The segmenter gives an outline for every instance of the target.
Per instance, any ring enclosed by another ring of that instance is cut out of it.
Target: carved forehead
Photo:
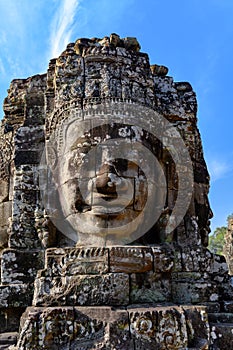
[[[78,123],[74,121],[66,125],[63,134],[63,147],[67,150],[74,150],[74,149],[86,146],[94,146],[104,141],[111,139],[124,139],[129,141],[135,141],[142,142],[146,139],[150,139],[149,138],[148,132],[146,132],[140,128],[133,125],[126,124],[120,123],[107,123],[102,125],[96,126],[91,125],[88,121],[78,122]]]

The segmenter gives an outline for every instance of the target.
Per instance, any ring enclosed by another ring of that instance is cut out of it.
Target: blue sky
[[[141,51],[149,53],[151,64],[161,64],[169,67],[169,75],[173,76],[175,81],[189,81],[192,85],[197,94],[199,107],[198,114],[198,124],[202,137],[205,156],[211,176],[210,202],[215,216],[212,220],[212,229],[226,224],[226,217],[233,212],[233,126],[232,107],[233,97],[232,93],[233,71],[233,0],[120,0],[116,1],[106,0],[0,0],[0,100],[2,104],[11,80],[15,78],[25,78],[34,74],[46,72],[48,64],[50,58],[55,57],[64,50],[67,44],[81,37],[102,37],[113,32],[118,33],[121,37],[130,36],[136,36],[142,47]],[[1,109],[0,118],[4,117]]]

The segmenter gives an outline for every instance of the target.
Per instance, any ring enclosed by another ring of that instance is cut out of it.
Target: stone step
[[[152,350],[165,349],[194,350],[202,350],[207,349],[209,337],[209,327],[207,323],[207,318],[204,307],[187,305],[181,307],[176,305],[164,306],[153,306],[143,307],[143,305],[138,305],[135,307],[130,307],[126,309],[120,308],[114,308],[106,306],[82,307],[69,307],[65,306],[49,307],[31,307],[26,310],[21,319],[21,332],[18,342],[18,348],[23,349],[25,343],[27,349],[57,349],[57,346],[53,347],[55,339],[61,339],[60,345],[59,349],[119,349],[130,350],[135,349]],[[95,346],[91,347],[90,341],[95,340]],[[170,346],[172,344],[176,344],[176,347]]]
[[[210,350],[229,350],[233,349],[233,323],[210,323],[210,341],[211,345],[210,346]]]
[[[224,312],[220,313],[208,313],[208,318],[210,323],[219,323],[223,324],[228,323],[233,323],[233,313],[227,313]]]
[[[0,350],[2,350],[9,349],[7,348],[11,345],[15,345],[17,341],[18,333],[16,332],[9,332],[7,333],[0,333]]]

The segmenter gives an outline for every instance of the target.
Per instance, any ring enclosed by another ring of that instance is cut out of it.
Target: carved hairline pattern
[[[147,111],[151,112],[152,111],[156,112],[156,110],[144,104],[136,102],[131,99],[113,98],[101,98],[88,98],[83,100],[82,109],[80,104],[80,100],[76,100],[69,103],[63,104],[64,105],[53,113],[51,121],[48,125],[47,134],[47,140],[52,139],[52,142],[56,143],[57,150],[58,154],[59,154],[63,147],[64,141],[64,134],[68,128],[71,123],[77,120],[85,120],[89,117],[95,117],[98,113],[99,117],[102,113],[103,115],[110,114],[117,117],[118,116],[125,112],[127,116],[135,118],[137,115],[137,108],[140,108],[140,112],[146,115]],[[125,106],[129,106],[129,109],[125,110],[124,109]],[[143,106],[145,109],[142,110]]]
[[[155,106],[148,104],[144,104],[133,99],[114,98],[110,97],[103,97],[105,98],[97,97],[91,97],[93,98],[76,99],[70,102],[64,104],[51,115],[51,119],[48,118],[46,122],[46,134],[48,139],[52,133],[60,127],[63,123],[65,119],[69,118],[69,116],[75,112],[85,111],[87,115],[90,109],[91,111],[94,105],[105,105],[113,103],[125,103],[131,105],[138,105],[149,108],[156,111]]]

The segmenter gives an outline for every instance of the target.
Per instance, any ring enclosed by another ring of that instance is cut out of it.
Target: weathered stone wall
[[[113,309],[109,307],[94,307],[90,308],[86,307],[63,308],[61,307],[39,308],[36,316],[34,308],[28,308],[22,319],[28,321],[26,336],[20,338],[18,343],[19,349],[33,349],[36,344],[36,349],[95,349],[127,349],[131,350],[136,349],[158,350],[175,349],[207,349],[206,345],[208,340],[208,325],[205,311],[203,307],[195,307],[191,306],[181,307],[176,306],[172,307],[155,307],[148,309],[143,307],[122,309]]]
[[[227,232],[226,234],[224,238],[225,238],[225,243],[223,249],[223,255],[225,256],[228,266],[230,275],[233,275],[233,219],[229,217],[228,222]]]
[[[135,38],[120,39],[116,34],[100,39],[79,39],[74,43],[68,45],[66,50],[56,59],[51,60],[47,74],[34,76],[24,80],[19,79],[12,82],[4,103],[5,116],[0,129],[0,148],[2,155],[0,162],[0,239],[1,261],[0,308],[0,333],[18,330],[20,317],[27,307],[32,305],[21,318],[21,331],[17,349],[74,349],[93,349],[94,345],[100,349],[179,349],[183,348],[207,349],[210,344],[216,350],[230,328],[217,328],[218,318],[226,313],[228,322],[231,316],[233,291],[224,259],[209,252],[207,248],[208,243],[209,223],[212,213],[208,201],[209,177],[204,158],[200,136],[197,126],[197,105],[196,96],[189,82],[173,82],[166,67],[150,64],[148,54],[139,52],[140,46]],[[149,232],[129,246],[107,247],[74,247],[76,242],[69,239],[54,226],[43,206],[39,183],[40,162],[46,139],[73,113],[87,110],[109,102],[137,103],[153,109],[167,119],[179,132],[189,152],[193,167],[194,179],[194,189],[189,207],[180,224],[168,235],[165,228],[178,194],[176,167],[169,156],[168,149],[157,141],[152,145],[163,168],[167,184],[166,202],[159,219]],[[211,330],[206,317],[206,310],[209,314]],[[121,308],[114,312],[112,306]],[[186,306],[193,303],[196,307]]]
[[[148,55],[138,52],[139,44],[131,39],[122,40],[113,35],[102,39],[80,39],[74,44],[69,44],[67,48],[57,60],[51,60],[47,76],[37,76],[24,80],[16,80],[12,82],[9,92],[4,104],[5,118],[3,124],[5,130],[13,130],[6,133],[3,140],[6,146],[6,138],[12,137],[9,148],[4,153],[7,158],[5,168],[9,166],[9,156],[12,163],[11,198],[13,202],[12,227],[9,246],[13,248],[28,248],[39,249],[43,245],[53,244],[54,238],[52,231],[52,225],[47,231],[45,227],[48,220],[44,219],[43,209],[40,205],[38,186],[37,170],[44,144],[44,122],[46,122],[46,136],[53,132],[62,120],[68,116],[70,112],[110,98],[118,98],[122,100],[131,100],[154,108],[165,116],[180,132],[188,148],[194,166],[195,188],[194,195],[188,214],[176,230],[174,239],[181,245],[186,246],[192,239],[192,245],[199,245],[208,246],[208,221],[211,216],[208,200],[209,179],[203,155],[200,137],[196,124],[196,116],[197,106],[195,93],[189,83],[174,83],[172,78],[166,76],[167,68],[155,65],[150,66]],[[178,189],[174,187],[175,170],[171,168],[169,179],[167,174],[169,190],[165,215],[171,212]],[[10,176],[8,168],[8,175],[5,186],[9,186]],[[159,230],[162,241],[162,228],[160,224]],[[4,168],[4,158],[2,162]]]
[[[7,97],[4,102],[4,108],[5,116],[1,125],[1,137],[0,144],[2,157],[0,161],[1,173],[1,192],[0,205],[1,209],[0,230],[1,250],[1,268],[0,303],[2,319],[0,323],[1,331],[18,329],[19,318],[23,310],[31,303],[33,292],[33,282],[39,267],[43,267],[43,257],[42,246],[35,226],[37,208],[40,208],[37,170],[40,160],[40,153],[43,148],[44,138],[43,126],[45,121],[44,106],[44,96],[46,79],[46,75],[33,77],[24,80],[20,79],[12,81]]]
[[[212,215],[208,201],[209,177],[203,155],[202,147],[196,119],[197,106],[196,97],[189,83],[175,83],[172,78],[166,76],[167,68],[154,65],[150,66],[148,55],[138,52],[139,45],[134,41],[134,50],[128,50],[127,38],[123,43],[118,37],[113,35],[100,41],[96,39],[91,40],[85,39],[80,39],[74,44],[70,44],[57,60],[52,60],[48,71],[49,93],[47,93],[46,134],[51,134],[62,121],[69,116],[71,112],[105,100],[115,98],[125,101],[130,100],[153,108],[167,118],[179,131],[189,151],[193,164],[195,185],[194,196],[187,215],[177,229],[174,239],[181,245],[208,245],[209,221]],[[175,171],[174,167],[167,170],[168,193],[167,206],[165,215],[171,213],[178,190],[174,185]],[[161,223],[158,230],[163,241]],[[161,159],[161,163],[165,163],[165,159]]]

